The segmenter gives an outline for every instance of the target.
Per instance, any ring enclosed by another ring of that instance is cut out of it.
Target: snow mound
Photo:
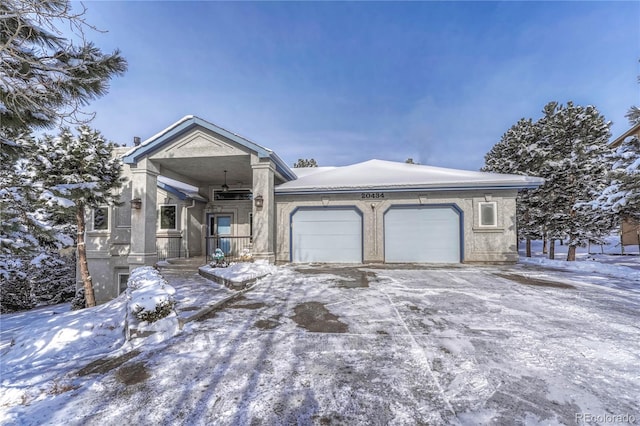
[[[128,312],[128,329],[131,337],[153,336],[153,339],[145,339],[146,342],[159,342],[176,335],[179,331],[179,325],[177,315],[174,309],[175,301],[174,296],[176,291],[162,276],[157,270],[152,267],[147,266],[134,269],[131,273],[127,286]]]
[[[89,359],[96,355],[106,353],[119,348],[124,342],[124,332],[126,305],[125,297],[119,297],[109,302],[96,307],[62,313],[52,310],[50,315],[39,317],[37,321],[19,327],[8,345],[2,348],[3,375],[11,376],[10,372],[22,370],[26,366],[55,366],[59,363],[80,359]],[[29,332],[25,334],[17,331],[23,327],[27,327]],[[10,321],[5,322],[3,317],[3,327],[11,328]]]
[[[148,266],[134,269],[127,284],[129,301],[129,312],[133,313],[134,315],[144,311],[150,312],[155,311],[157,306],[169,304],[173,304],[173,297],[175,294],[175,289],[169,285],[159,272],[152,267]]]

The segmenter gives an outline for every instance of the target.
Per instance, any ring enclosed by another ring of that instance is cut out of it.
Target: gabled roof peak
[[[193,115],[187,115],[144,141],[137,146],[129,150],[123,157],[123,161],[128,164],[135,164],[142,158],[158,150],[175,138],[195,127],[201,127],[218,134],[256,153],[259,158],[269,158],[275,163],[277,171],[286,179],[295,179],[296,175],[291,170],[277,154],[270,149],[262,146],[250,140],[216,125],[210,122]]]

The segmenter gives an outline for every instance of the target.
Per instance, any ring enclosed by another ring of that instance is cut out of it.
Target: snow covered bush
[[[155,306],[155,311],[150,311],[146,309],[142,306],[138,306],[134,313],[135,317],[140,321],[151,323],[168,316],[173,310],[175,303],[173,300],[166,300],[159,302]]]
[[[78,310],[85,308],[86,304],[84,292],[84,288],[81,288],[77,289],[74,297],[71,301],[71,311]]]
[[[30,262],[30,279],[33,297],[36,306],[51,305],[70,301],[74,298],[76,291],[76,271],[75,254],[63,255],[59,255],[55,253],[51,253],[34,259]]]
[[[152,323],[168,316],[172,313],[175,305],[174,295],[176,290],[166,282],[166,281],[156,269],[149,266],[137,268],[131,273],[128,283],[127,293],[129,300],[129,311],[138,321]]]
[[[75,255],[62,256],[56,252],[44,252],[34,258],[5,255],[2,259],[3,271],[6,273],[0,274],[0,312],[5,313],[31,309],[37,306],[51,305],[70,301],[75,295]]]

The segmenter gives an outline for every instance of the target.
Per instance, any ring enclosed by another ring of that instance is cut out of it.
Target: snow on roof
[[[188,184],[172,179],[162,176],[158,176],[157,181],[158,187],[173,193],[181,199],[192,199],[198,201],[206,202],[208,201],[205,197],[201,196],[198,192],[198,188]]]
[[[207,123],[217,129],[225,132],[251,144],[273,155],[273,150],[258,144],[240,135],[193,115],[187,115],[164,129],[143,141],[139,145],[132,148],[124,155],[128,156],[145,146],[153,142],[175,128],[188,121],[192,120],[196,120]]]
[[[193,114],[184,116],[184,117],[157,133],[143,141],[138,145],[133,147],[126,152],[123,156],[128,156],[130,155],[142,147],[146,146],[151,142],[160,137],[171,130],[179,125],[184,122],[194,118]]]
[[[297,177],[300,178],[308,176],[315,173],[322,172],[335,169],[337,167],[301,167],[297,168],[294,168],[294,171]]]
[[[276,193],[326,192],[334,192],[366,190],[422,190],[467,189],[534,188],[544,184],[544,179],[535,177],[461,170],[396,162],[373,159],[364,162],[342,167],[319,167],[317,172],[306,173],[305,168],[295,169],[299,179],[276,186]]]

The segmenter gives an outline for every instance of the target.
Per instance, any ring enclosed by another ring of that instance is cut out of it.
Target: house
[[[187,116],[143,142],[118,153],[123,157],[125,183],[121,190],[122,206],[105,206],[93,210],[86,236],[88,262],[98,303],[117,296],[126,286],[129,271],[138,266],[153,265],[165,257],[210,257],[217,247],[233,258],[250,253],[252,258],[276,262],[407,263],[515,262],[517,258],[516,221],[516,195],[520,189],[537,187],[543,183],[541,178],[458,170],[378,160],[372,160],[347,166],[291,169],[271,150],[195,116]]]
[[[625,219],[621,224],[621,242],[622,246],[629,245],[636,245],[640,246],[640,224],[630,219]],[[617,149],[623,142],[629,138],[635,137],[640,139],[640,121],[610,143],[610,147],[613,149]]]

